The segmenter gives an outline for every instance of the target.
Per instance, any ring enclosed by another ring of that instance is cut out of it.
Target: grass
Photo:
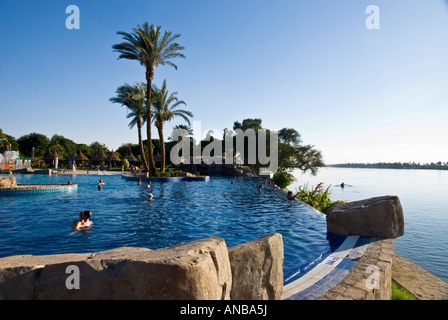
[[[403,287],[402,287],[394,281],[392,281],[392,300],[418,300],[414,295]]]

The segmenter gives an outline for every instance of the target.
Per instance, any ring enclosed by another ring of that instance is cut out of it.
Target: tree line
[[[427,169],[444,170],[448,170],[448,162],[443,162],[439,161],[437,162],[426,163],[406,162],[395,162],[389,163],[385,162],[371,163],[351,163],[337,164],[327,165],[330,167],[353,168],[367,168],[390,169]]]

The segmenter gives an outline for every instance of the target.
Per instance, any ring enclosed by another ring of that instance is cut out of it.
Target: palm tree
[[[148,163],[147,163],[143,145],[142,130],[143,125],[146,121],[146,108],[144,103],[146,95],[146,84],[142,83],[135,83],[134,86],[127,84],[121,86],[117,88],[116,92],[116,96],[109,99],[112,103],[118,103],[127,107],[130,111],[126,117],[132,119],[128,126],[132,129],[136,124],[138,131],[139,147],[141,156],[145,170],[149,171]]]
[[[173,67],[177,70],[177,66],[171,60],[179,57],[186,58],[181,52],[184,48],[174,41],[181,36],[167,31],[161,36],[160,26],[149,25],[146,21],[142,26],[138,25],[131,34],[119,31],[117,34],[121,35],[125,41],[121,43],[113,45],[113,50],[120,53],[119,59],[126,59],[139,61],[141,65],[145,67],[146,71],[146,80],[147,88],[151,88],[154,75],[154,70],[159,64],[163,65],[167,64]],[[155,174],[156,170],[153,157],[152,147],[151,130],[152,108],[148,107],[146,116],[147,120],[147,133],[148,153],[149,171],[151,175]],[[151,96],[151,90],[147,90],[146,101],[146,106],[152,105]]]
[[[193,114],[189,111],[181,109],[175,109],[181,105],[186,105],[185,101],[177,99],[177,92],[169,93],[167,86],[166,79],[163,83],[161,90],[155,85],[152,86],[152,97],[153,95],[152,106],[153,108],[155,125],[158,130],[160,141],[161,150],[160,151],[162,159],[162,164],[161,169],[163,173],[165,170],[165,150],[163,130],[164,123],[171,120],[175,117],[180,117],[184,119],[190,126],[191,124],[189,117],[193,117]]]

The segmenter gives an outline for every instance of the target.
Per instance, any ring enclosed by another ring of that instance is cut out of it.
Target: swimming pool
[[[299,201],[288,201],[281,190],[264,185],[260,194],[257,187],[262,183],[260,179],[225,177],[212,177],[207,181],[153,182],[151,192],[154,196],[153,201],[147,199],[149,193],[145,183],[138,187],[137,182],[122,179],[120,175],[79,175],[75,176],[53,175],[15,175],[18,184],[54,184],[65,183],[69,180],[79,185],[76,191],[68,193],[14,196],[0,196],[0,257],[23,254],[42,255],[64,253],[81,253],[101,251],[124,246],[145,247],[155,249],[212,236],[223,237],[229,247],[243,243],[273,232],[282,233],[285,253],[284,270],[305,268],[319,261],[320,257],[333,250],[343,241],[343,237],[327,237],[325,217]],[[78,218],[79,212],[88,209],[92,211],[94,226],[88,231],[74,231],[70,223]],[[100,178],[106,183],[101,190],[96,189]]]

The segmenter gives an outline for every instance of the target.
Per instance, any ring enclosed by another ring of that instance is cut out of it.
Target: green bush
[[[272,180],[277,186],[283,189],[285,188],[295,181],[295,177],[290,172],[279,169],[273,176]]]
[[[347,202],[340,200],[336,201],[332,201],[330,198],[331,191],[329,186],[324,190],[323,183],[319,183],[314,189],[312,186],[310,190],[307,183],[303,186],[299,187],[299,190],[296,196],[297,198],[318,210],[324,213],[332,206],[338,203],[342,203]]]
[[[129,161],[126,159],[124,161],[123,159],[122,165],[125,171],[127,171],[129,169],[130,165]]]

